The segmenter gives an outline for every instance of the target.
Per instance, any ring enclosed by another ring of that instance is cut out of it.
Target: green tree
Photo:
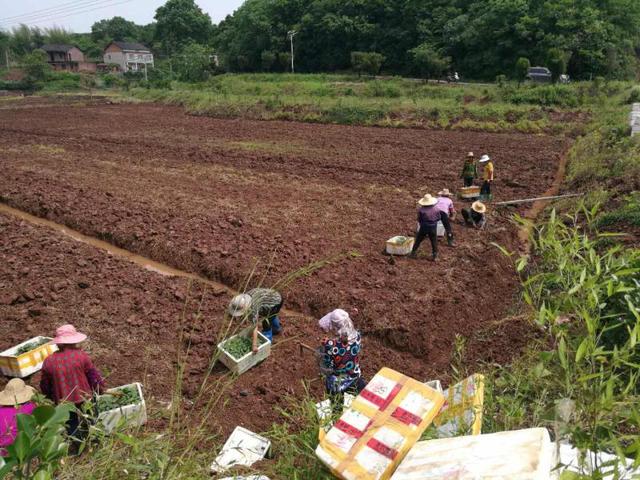
[[[43,32],[37,27],[30,27],[22,23],[21,25],[12,29],[10,36],[9,44],[11,49],[16,55],[21,56],[31,52],[37,48],[40,48],[45,42]]]
[[[204,45],[210,43],[213,27],[209,15],[204,13],[193,0],[169,0],[156,10],[155,18],[156,22],[155,31],[155,38],[161,45],[164,52],[170,54],[177,52],[186,45],[193,43]]]
[[[444,57],[430,44],[425,43],[409,51],[412,56],[414,68],[424,79],[434,78],[441,78],[444,73],[450,68],[451,62],[450,57]]]
[[[193,43],[181,49],[178,53],[174,54],[171,58],[174,73],[179,80],[187,82],[199,82],[207,79],[211,72],[211,68],[210,51],[208,47]]]
[[[262,70],[266,72],[271,71],[277,60],[277,55],[271,51],[266,50],[261,53],[261,62]]]
[[[515,76],[519,86],[525,79],[531,66],[530,60],[525,57],[521,57],[516,61],[515,68]]]
[[[557,48],[553,48],[548,51],[547,58],[547,66],[551,72],[552,76],[553,82],[557,82],[560,76],[561,75],[566,73],[567,62],[566,61],[566,54]]]
[[[120,16],[116,16],[110,19],[104,19],[94,23],[91,28],[91,37],[96,42],[101,42],[105,44],[113,40],[120,41],[138,41],[139,39],[141,27],[130,21]]]
[[[62,27],[53,26],[53,27],[44,29],[44,42],[52,44],[74,44],[73,34],[69,31]]]
[[[35,49],[30,53],[25,55],[22,60],[22,67],[25,73],[27,81],[32,84],[46,79],[47,75],[50,70],[50,66],[47,62],[47,54],[43,50]]]
[[[373,76],[378,74],[385,59],[384,55],[374,52],[351,52],[351,63],[353,70],[357,72],[359,76],[363,73],[366,73]]]

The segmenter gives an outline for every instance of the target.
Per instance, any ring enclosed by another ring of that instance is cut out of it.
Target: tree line
[[[91,58],[100,59],[104,47],[112,40],[136,41],[148,45],[159,58],[187,66],[193,76],[213,52],[217,53],[227,71],[289,71],[291,63],[289,32],[294,31],[295,66],[297,72],[328,72],[354,70],[359,73],[385,73],[431,77],[457,70],[464,78],[495,79],[497,75],[520,76],[524,65],[545,66],[580,79],[602,76],[608,78],[631,78],[637,74],[640,49],[640,2],[636,0],[248,0],[218,25],[192,0],[169,0],[156,10],[155,23],[139,25],[120,17],[102,20],[92,26],[91,33],[76,34],[57,28],[43,30],[23,25],[8,32],[0,32],[0,46],[15,56],[24,55],[44,43],[73,43]]]
[[[296,29],[296,67],[298,71],[318,72],[342,70],[352,67],[352,52],[376,52],[384,58],[382,69],[390,73],[410,75],[431,74],[447,69],[458,71],[467,78],[492,79],[501,74],[515,76],[515,65],[519,58],[528,59],[531,65],[563,64],[570,75],[577,78],[600,76],[611,78],[628,78],[636,74],[640,49],[640,3],[636,0],[248,0],[232,15],[227,17],[217,28],[214,42],[230,69],[244,71],[268,70],[281,67],[262,60],[286,54],[289,50],[287,31]]]

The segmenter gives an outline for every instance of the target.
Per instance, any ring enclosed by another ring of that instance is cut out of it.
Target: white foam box
[[[559,467],[556,472],[569,472],[590,477],[596,472],[602,475],[602,480],[628,480],[640,478],[640,468],[633,468],[634,463],[633,459],[621,458],[610,453],[589,451],[581,452],[572,445],[565,443],[560,443],[557,461]],[[552,444],[553,449],[557,448],[556,444]]]
[[[35,373],[40,370],[45,359],[58,350],[57,345],[53,343],[52,338],[41,336],[37,336],[21,343],[1,353],[0,354],[0,372],[6,376],[24,378]],[[49,342],[17,356],[16,352],[23,346],[32,342],[40,342],[46,340]]]
[[[136,382],[131,384],[125,385],[107,390],[105,394],[123,389],[129,387],[136,387],[140,399],[139,403],[124,406],[103,412],[98,412],[98,423],[102,425],[106,433],[111,433],[117,426],[128,427],[134,427],[144,425],[147,421],[146,404],[144,398],[141,383]],[[97,398],[100,399],[102,395]]]
[[[256,462],[263,459],[267,454],[271,446],[271,441],[242,427],[237,426],[225,443],[220,453],[211,465],[211,471],[215,473],[221,473],[226,471],[233,466],[251,466]]]
[[[480,195],[481,188],[478,186],[471,186],[469,187],[464,187],[460,188],[459,193],[459,197],[463,199],[474,199],[479,197]]]
[[[545,427],[503,432],[485,435],[466,436],[417,442],[396,470],[390,480],[425,480],[438,479],[475,480],[479,479],[506,480],[548,480],[553,466],[553,451],[548,432]]]
[[[258,338],[259,344],[257,353],[250,352],[246,354],[238,360],[225,350],[224,344],[228,341],[239,336],[251,339],[255,327],[251,326],[238,333],[220,342],[217,346],[220,355],[219,359],[225,366],[235,374],[240,375],[267,358],[271,352],[271,342],[260,332],[258,332]]]
[[[219,480],[270,480],[269,477],[262,475],[251,475],[247,476],[240,476],[226,477]]]
[[[411,251],[413,247],[415,239],[413,237],[395,236],[386,241],[386,252],[391,255],[396,255],[401,256],[408,255]]]

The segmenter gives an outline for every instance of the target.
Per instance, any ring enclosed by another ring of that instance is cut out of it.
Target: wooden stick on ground
[[[315,353],[316,351],[317,350],[301,342],[299,342],[300,354],[301,357],[303,353],[303,350],[307,350],[312,352]]]
[[[508,201],[493,203],[492,206],[503,206],[519,204],[545,200],[551,200],[555,199],[575,197],[585,195],[582,193],[575,193],[573,194],[568,194],[552,196],[531,198],[524,199],[520,199]]]

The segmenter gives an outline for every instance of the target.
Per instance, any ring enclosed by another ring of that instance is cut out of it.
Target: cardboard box
[[[437,432],[437,438],[445,438],[464,435],[477,435],[481,434],[484,391],[484,376],[475,374],[452,386],[444,391],[445,403],[433,422]]]
[[[384,480],[389,479],[394,470],[434,418],[444,402],[444,398],[442,394],[424,384],[388,368],[382,368],[366,387],[353,401],[349,408],[323,438],[316,450],[316,456],[339,478],[345,480]]]

